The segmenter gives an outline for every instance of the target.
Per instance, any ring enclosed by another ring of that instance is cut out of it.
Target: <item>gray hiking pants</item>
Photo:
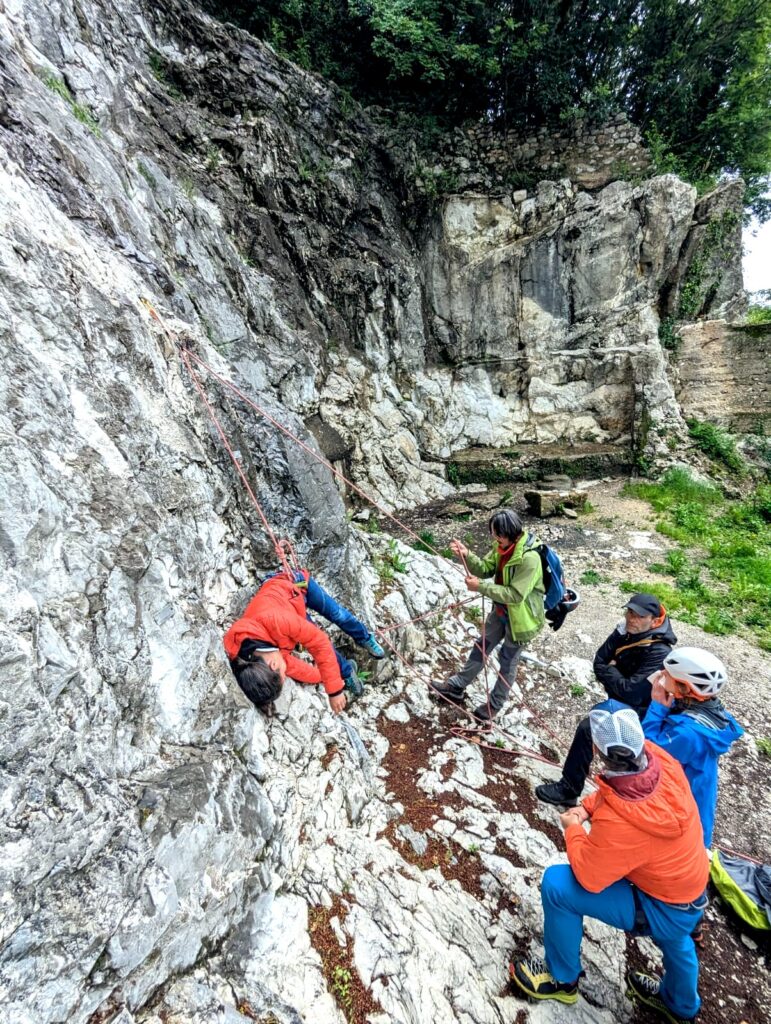
[[[511,686],[515,679],[517,666],[522,651],[525,645],[517,643],[512,638],[508,617],[499,616],[494,607],[483,625],[483,636],[479,637],[471,651],[462,669],[447,680],[447,686],[453,688],[459,693],[463,692],[479,674],[483,666],[482,649],[488,658],[497,646],[502,643],[499,653],[500,670],[490,694],[490,705],[493,712],[499,712],[509,695]]]

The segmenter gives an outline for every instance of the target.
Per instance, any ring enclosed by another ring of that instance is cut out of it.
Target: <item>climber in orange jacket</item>
[[[357,662],[345,658],[335,649],[326,634],[308,618],[308,609],[318,612],[339,626],[374,657],[383,658],[384,651],[368,628],[320,587],[306,570],[299,570],[291,581],[284,573],[276,573],[263,583],[241,617],[230,628],[224,636],[224,646],[236,679],[244,693],[258,707],[264,707],[276,699],[287,675],[298,682],[323,685],[334,713],[338,713],[346,707],[346,688],[355,697],[360,695],[363,688],[357,676]],[[316,664],[310,664],[294,656],[293,651],[299,644],[307,649]]]
[[[691,1024],[699,1009],[698,964],[692,933],[706,906],[705,889],[710,871],[698,811],[681,765],[664,750],[645,740],[640,721],[633,708],[612,712],[598,708],[589,713],[594,748],[604,765],[597,779],[598,791],[561,815],[569,864],[548,866],[542,880],[545,959],[534,957],[518,960],[509,967],[513,982],[532,999],[551,999],[570,1004],[577,1001],[584,916],[590,916],[635,935],[650,935],[663,952],[664,974],[662,979],[635,971],[627,974],[628,996],[645,1004],[671,1024]]]

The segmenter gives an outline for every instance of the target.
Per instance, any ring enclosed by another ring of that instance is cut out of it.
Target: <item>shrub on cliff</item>
[[[585,117],[601,120],[614,110],[624,110],[649,138],[658,170],[671,170],[695,182],[705,183],[725,169],[741,173],[748,185],[748,201],[762,220],[771,214],[771,200],[764,197],[771,167],[771,78],[768,55],[771,38],[771,9],[765,0],[567,0],[337,0],[203,0],[215,16],[233,19],[303,66],[332,79],[363,101],[449,127],[480,116],[507,125],[561,124]]]

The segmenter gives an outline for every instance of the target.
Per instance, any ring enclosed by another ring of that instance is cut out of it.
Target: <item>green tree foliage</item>
[[[771,5],[768,0],[264,0],[206,0],[214,14],[237,21],[301,65],[329,77],[360,99],[417,119],[419,124],[449,127],[482,116],[508,127],[566,123],[581,118],[602,119],[615,110],[625,111],[647,136],[658,170],[671,170],[705,186],[723,171],[740,172],[748,185],[748,201],[762,220],[770,216],[769,201],[764,199],[771,162]]]

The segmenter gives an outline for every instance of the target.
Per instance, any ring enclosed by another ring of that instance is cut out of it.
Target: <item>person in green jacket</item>
[[[537,635],[544,625],[544,585],[541,559],[536,547],[540,542],[525,531],[520,516],[512,510],[500,509],[491,516],[488,525],[495,547],[481,560],[456,538],[450,544],[452,551],[463,560],[469,571],[466,581],[468,589],[490,599],[493,607],[463,667],[444,682],[431,685],[434,692],[458,704],[463,704],[466,689],[479,674],[483,666],[483,654],[488,657],[500,643],[499,661],[500,669],[494,686],[489,695],[489,710],[487,703],[475,709],[474,716],[480,722],[490,721],[504,705],[515,679],[517,665],[524,646]]]

